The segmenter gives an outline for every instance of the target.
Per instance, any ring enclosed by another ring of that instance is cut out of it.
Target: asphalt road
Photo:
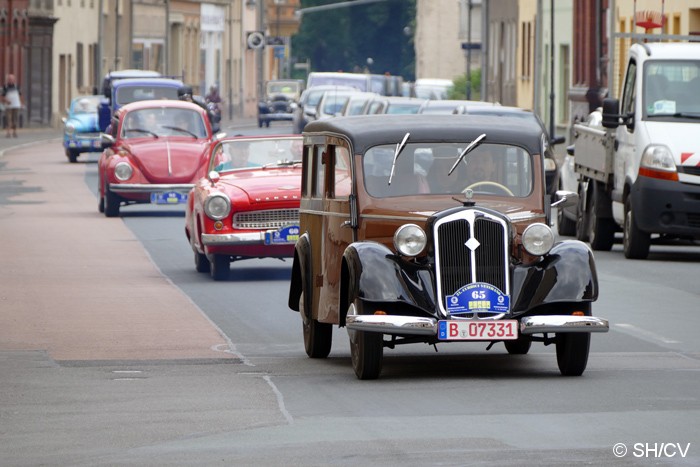
[[[611,333],[594,335],[588,369],[581,378],[560,377],[552,348],[536,344],[527,356],[508,356],[500,344],[487,352],[482,344],[450,344],[435,349],[418,344],[385,351],[385,368],[378,381],[357,381],[351,369],[346,332],[337,330],[329,359],[309,360],[304,353],[300,318],[285,306],[290,263],[276,260],[251,260],[233,264],[230,280],[220,283],[194,271],[193,256],[185,239],[182,208],[126,207],[119,219],[106,219],[96,211],[94,163],[68,164],[56,141],[6,152],[0,159],[0,259],[0,457],[3,465],[593,465],[700,465],[700,397],[697,390],[700,356],[697,276],[700,248],[687,246],[656,249],[648,261],[625,261],[618,244],[610,253],[596,253],[601,292],[593,313],[611,320]],[[274,123],[269,130],[245,130],[284,133],[282,125]]]

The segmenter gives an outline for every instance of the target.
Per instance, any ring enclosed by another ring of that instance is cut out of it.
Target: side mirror
[[[576,145],[572,144],[566,147],[566,153],[569,155],[574,156],[575,146]]]
[[[566,207],[572,207],[577,205],[579,201],[579,197],[578,193],[562,190],[556,190],[554,197],[554,201],[551,205],[551,207],[565,208]]]
[[[100,133],[100,138],[102,145],[103,148],[110,147],[115,144],[115,139],[112,135],[105,133]]]
[[[226,137],[227,134],[224,132],[219,132],[215,134],[213,138],[214,141],[219,141]]]
[[[552,146],[564,143],[566,140],[567,139],[563,136],[556,136],[550,139],[550,145]]]
[[[221,177],[218,171],[213,170],[208,173],[208,178],[212,185],[213,187],[214,185],[214,184],[218,183]]]
[[[611,98],[605,98],[603,102],[602,123],[602,127],[613,129],[618,127],[620,123],[620,118],[624,118],[626,117],[619,114],[619,100]]]

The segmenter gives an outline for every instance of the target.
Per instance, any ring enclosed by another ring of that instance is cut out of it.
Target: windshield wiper
[[[458,157],[456,161],[448,172],[448,177],[453,172],[458,165],[470,151],[477,147],[486,136],[486,134],[481,134],[464,149]]]
[[[172,126],[169,126],[161,125],[162,128],[174,130],[189,134],[191,136],[196,139],[198,138],[196,134],[184,128]]]
[[[126,131],[145,133],[150,135],[156,138],[159,138],[159,136],[155,133],[149,130],[142,129],[140,128],[130,128],[126,130]]]
[[[397,144],[393,158],[391,170],[388,182],[388,185],[391,185],[394,173],[395,167],[396,162],[399,155],[403,149],[411,133],[406,133],[401,143]]]

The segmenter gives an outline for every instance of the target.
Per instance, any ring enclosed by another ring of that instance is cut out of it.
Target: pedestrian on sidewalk
[[[6,107],[7,121],[7,130],[6,137],[10,137],[12,132],[12,136],[17,137],[17,127],[19,116],[19,112],[22,106],[21,94],[16,82],[14,74],[7,74],[5,84],[2,89],[2,99]]]

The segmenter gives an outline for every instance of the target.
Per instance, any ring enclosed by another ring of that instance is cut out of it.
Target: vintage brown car
[[[543,158],[548,142],[541,126],[530,120],[509,116],[429,115],[340,117],[311,123],[305,128],[300,216],[300,239],[296,242],[288,306],[302,315],[305,352],[312,358],[326,358],[331,350],[333,324],[348,328],[353,368],[359,379],[376,379],[381,372],[384,347],[420,342],[431,344],[460,341],[503,342],[510,354],[526,354],[533,341],[556,345],[557,364],[562,375],[582,375],[587,365],[591,332],[607,332],[608,321],[591,316],[591,303],[598,298],[598,285],[594,258],[588,246],[577,240],[556,241],[550,226],[550,207],[578,202],[576,193],[557,192],[553,203],[546,193]]]

